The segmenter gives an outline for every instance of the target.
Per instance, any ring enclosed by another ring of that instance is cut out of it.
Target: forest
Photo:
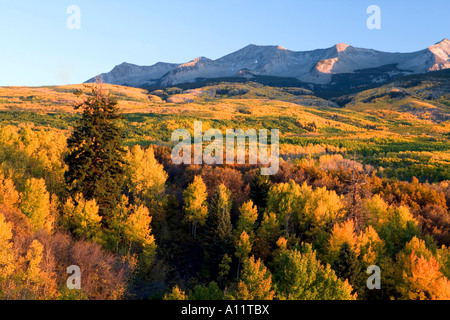
[[[431,102],[417,96],[391,96],[391,88],[357,94],[347,106],[339,107],[303,89],[267,87],[255,84],[224,84],[191,90],[172,88],[154,91],[99,84],[79,86],[31,88],[0,88],[0,299],[77,300],[129,299],[182,300],[450,300],[450,161],[448,105],[440,101]],[[171,158],[170,134],[175,129],[192,127],[194,119],[201,119],[206,128],[253,128],[280,129],[280,165],[276,175],[262,176],[258,165],[240,164],[206,165],[175,165]],[[67,267],[77,265],[82,272],[80,290],[67,288]],[[367,288],[369,266],[378,266],[380,271],[380,289]]]

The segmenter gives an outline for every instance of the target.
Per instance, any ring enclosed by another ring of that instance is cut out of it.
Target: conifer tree
[[[336,273],[337,276],[344,280],[347,279],[350,285],[354,287],[357,282],[361,269],[359,262],[355,253],[348,242],[345,242],[342,246],[339,252],[338,258],[334,261],[333,265],[333,269]]]
[[[189,295],[189,300],[223,300],[223,299],[224,294],[223,293],[216,282],[212,281],[213,282],[210,282],[208,286],[203,286],[199,285],[195,286],[193,290]]]
[[[225,254],[222,260],[219,265],[219,269],[218,276],[219,284],[223,284],[221,283],[228,278],[230,270],[230,264],[232,261],[231,257],[228,256],[228,254]]]
[[[65,174],[65,179],[71,196],[81,193],[86,200],[96,199],[99,208],[99,215],[106,218],[101,222],[108,223],[113,211],[120,200],[124,179],[124,155],[125,151],[122,146],[122,131],[117,122],[121,117],[117,105],[117,101],[103,90],[101,84],[94,84],[82,103],[75,106],[76,110],[81,109],[82,117],[76,124],[73,132],[68,141],[68,153],[65,157],[65,163],[69,166]],[[82,91],[77,93],[81,95]]]
[[[258,209],[259,216],[258,217],[258,222],[262,222],[261,221],[263,217],[262,215],[264,210],[267,206],[268,195],[270,188],[272,184],[268,177],[269,176],[255,175],[252,180],[250,184],[250,198]]]
[[[232,244],[232,229],[230,213],[231,205],[230,192],[225,185],[220,184],[213,195],[209,210],[209,214],[206,225],[206,241],[205,245],[206,249],[206,257],[212,276],[215,276],[217,272],[217,268],[226,253],[230,251]]]

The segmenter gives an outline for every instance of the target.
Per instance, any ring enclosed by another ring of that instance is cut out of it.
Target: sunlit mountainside
[[[15,299],[288,299],[413,299],[427,296],[431,299],[450,299],[450,220],[448,213],[450,202],[450,136],[448,70],[398,78],[373,88],[326,96],[306,88],[264,85],[248,79],[238,82],[207,81],[197,85],[147,89],[107,84],[87,84],[39,87],[0,87],[0,246],[7,248],[0,261],[7,278],[0,278],[0,296]],[[172,133],[177,129],[188,129],[192,136],[195,121],[202,121],[202,129],[279,129],[279,170],[272,176],[263,176],[256,164],[176,165],[171,157]],[[84,271],[82,290],[66,290],[66,265],[77,265]],[[384,280],[381,292],[367,288],[366,268],[379,265]],[[427,281],[416,283],[414,278],[419,272]]]
[[[181,128],[193,130],[193,120],[202,120],[204,129],[213,128],[224,130],[228,128],[271,128],[280,130],[280,154],[285,158],[297,158],[307,154],[318,155],[330,150],[358,159],[367,164],[386,169],[384,174],[408,180],[415,176],[424,181],[446,180],[450,178],[449,165],[450,157],[448,140],[450,131],[449,114],[449,91],[445,81],[447,73],[433,76],[405,78],[380,87],[327,100],[317,97],[310,90],[290,87],[270,87],[252,82],[215,84],[193,89],[184,89],[173,87],[151,91],[143,89],[104,84],[105,89],[118,99],[120,109],[125,115],[126,143],[147,145],[153,143],[168,145],[172,131]],[[32,122],[37,127],[52,127],[67,130],[78,116],[72,105],[83,98],[72,94],[88,85],[72,85],[56,87],[0,87],[0,112],[2,124],[17,124],[27,121]]]
[[[204,57],[198,57],[186,63],[167,63],[159,62],[151,66],[139,66],[125,62],[115,67],[110,72],[97,75],[106,83],[146,88],[161,87],[168,87],[176,85],[203,83],[201,82],[227,78],[233,81],[238,81],[242,79],[251,79],[256,82],[283,81],[292,85],[301,85],[317,88],[334,89],[339,88],[351,89],[362,85],[367,86],[379,84],[406,75],[446,69],[450,67],[450,40],[444,39],[437,43],[419,51],[407,53],[394,53],[354,47],[347,44],[340,43],[328,48],[305,51],[292,51],[280,46],[264,46],[252,44],[215,60]],[[95,82],[95,76],[86,82]]]

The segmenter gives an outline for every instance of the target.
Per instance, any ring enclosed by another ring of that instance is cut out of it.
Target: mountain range
[[[150,66],[140,66],[124,62],[114,67],[110,72],[101,74],[85,82],[94,82],[98,76],[106,83],[120,85],[143,88],[156,88],[167,87],[185,84],[193,84],[216,80],[241,81],[278,81],[282,80],[287,84],[321,90],[351,89],[381,84],[401,76],[431,72],[450,68],[450,39],[443,40],[423,50],[407,53],[393,53],[355,47],[341,43],[325,49],[318,49],[310,51],[292,51],[279,46],[269,46],[249,45],[237,51],[214,60],[204,57],[198,57],[186,63],[169,63],[159,62]]]

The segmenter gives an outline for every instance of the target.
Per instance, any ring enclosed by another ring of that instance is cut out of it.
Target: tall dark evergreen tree
[[[65,174],[65,178],[70,196],[81,192],[86,200],[96,199],[99,208],[99,214],[104,217],[103,223],[108,223],[116,206],[120,200],[124,179],[125,163],[124,156],[125,152],[122,145],[123,135],[118,123],[121,116],[118,109],[116,100],[103,90],[101,82],[91,86],[90,91],[84,94],[88,95],[81,104],[75,106],[75,110],[82,109],[82,117],[76,124],[73,132],[68,141],[68,152],[64,159],[69,168]],[[84,93],[78,90],[78,96]]]
[[[342,246],[340,250],[338,258],[334,261],[333,265],[333,269],[335,270],[337,276],[343,279],[347,279],[352,286],[356,284],[361,271],[361,267],[359,262],[355,253],[352,249],[348,242],[345,242]]]
[[[249,193],[250,198],[257,207],[258,209],[258,217],[257,221],[259,224],[262,220],[264,211],[267,206],[268,194],[270,188],[272,184],[268,176],[264,176],[262,175],[256,174],[253,178],[250,184],[250,195]]]
[[[206,261],[211,276],[215,278],[217,276],[218,268],[225,254],[230,253],[232,248],[232,229],[230,213],[231,206],[230,191],[222,184],[217,187],[212,197],[209,209],[209,213],[206,225],[205,253]]]

